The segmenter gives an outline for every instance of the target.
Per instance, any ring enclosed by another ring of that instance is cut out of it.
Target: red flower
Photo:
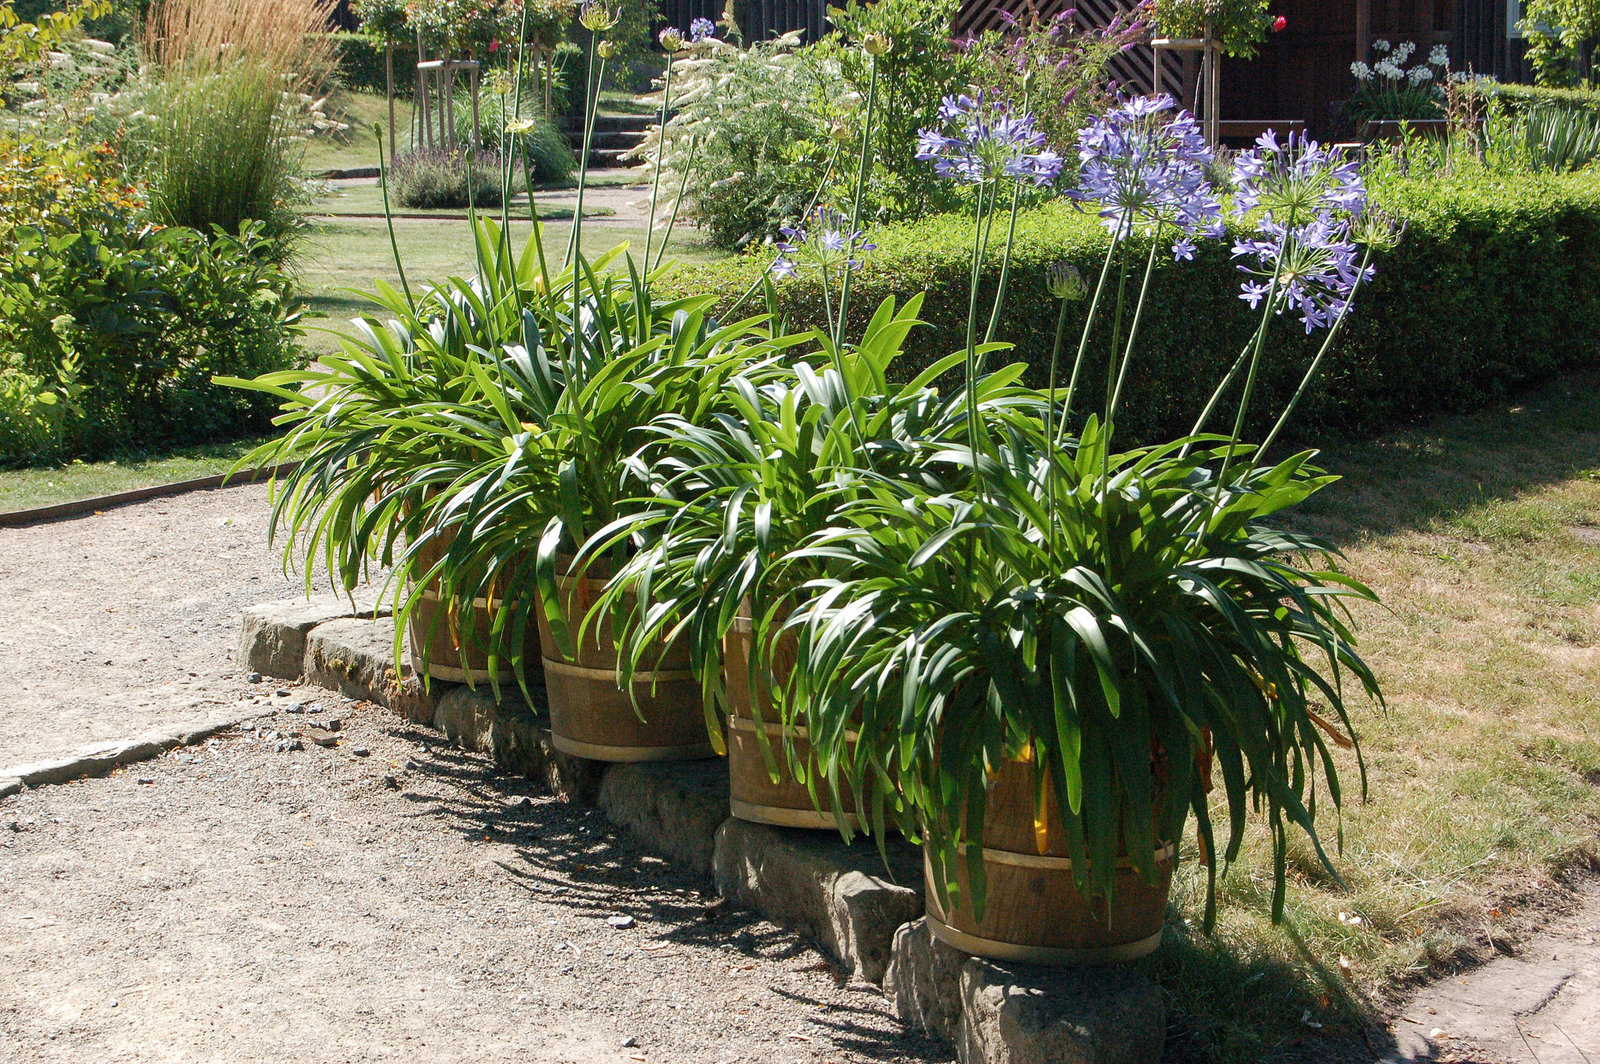
[[[1287,27],[1287,21],[1286,17],[1280,15],[1273,20],[1272,27],[1272,31],[1275,33],[1283,32]]]
[[[491,53],[497,52],[500,46],[499,40],[495,39],[490,42],[488,51]]]

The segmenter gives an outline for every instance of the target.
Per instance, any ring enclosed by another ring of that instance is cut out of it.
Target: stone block
[[[4,798],[21,792],[24,786],[23,781],[19,778],[0,778],[0,798]]]
[[[153,740],[141,740],[102,743],[83,748],[71,758],[15,766],[0,772],[0,777],[15,778],[30,787],[63,783],[79,779],[106,775],[119,766],[155,757],[178,743],[175,738],[169,741]]]
[[[959,1043],[961,1027],[961,969],[968,957],[934,937],[921,917],[896,930],[883,987],[897,1018],[906,1025],[927,1031],[953,1045]]]
[[[998,963],[964,955],[936,940],[922,919],[901,929],[895,939],[893,960],[884,986],[900,1019],[952,1041],[962,1064],[1159,1064],[1165,1038],[1166,1010],[1158,989],[1145,977],[1129,969],[1114,967],[1053,968]]]
[[[374,702],[386,706],[414,723],[432,723],[442,685],[425,686],[421,679],[413,674],[408,663],[396,664],[394,654],[394,623],[389,617],[369,619],[345,618],[318,625],[307,635],[303,672],[306,682],[336,691],[350,698]]]
[[[727,765],[721,758],[697,762],[610,764],[600,782],[597,803],[610,820],[626,828],[648,848],[705,875],[711,875],[718,830],[729,817]]]
[[[963,963],[961,985],[962,1035],[957,1047],[963,1064],[1159,1064],[1165,1039],[1166,1011],[1158,989],[1142,975],[1122,968],[1047,968],[993,963],[974,958]]]
[[[874,842],[860,837],[851,846],[831,832],[772,827],[731,819],[718,832],[714,864],[717,887],[725,897],[811,937],[858,978],[876,983],[884,979],[898,927],[922,915],[921,872],[916,850],[897,836],[890,840],[888,869]]]
[[[552,792],[585,804],[594,804],[605,767],[600,763],[572,757],[553,749],[546,716],[531,709],[520,697],[503,690],[501,700],[496,703],[491,688],[455,686],[441,693],[432,723],[454,743],[466,749],[487,753],[503,769],[539,780]]]
[[[317,626],[340,618],[365,617],[388,613],[388,606],[378,607],[372,599],[352,601],[339,596],[328,595],[311,598],[259,604],[245,609],[237,662],[240,669],[279,679],[296,679],[301,676],[304,663],[307,635]]]

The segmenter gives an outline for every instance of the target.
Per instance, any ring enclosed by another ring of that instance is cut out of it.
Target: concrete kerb
[[[0,798],[15,793],[23,788],[65,783],[80,779],[106,775],[117,768],[154,758],[177,747],[197,744],[252,720],[271,715],[269,709],[222,718],[190,723],[134,740],[96,744],[83,748],[70,758],[14,766],[0,771]]]
[[[751,824],[728,816],[726,767],[721,760],[686,764],[607,765],[560,754],[550,742],[540,687],[532,686],[533,705],[504,690],[499,702],[486,686],[423,685],[405,664],[395,668],[393,619],[345,615],[315,624],[305,632],[301,674],[292,676],[388,707],[414,722],[434,726],[455,745],[490,755],[504,770],[528,776],[578,803],[597,806],[647,848],[713,877],[724,897],[811,937],[854,978],[883,985],[902,1021],[947,1039],[965,1064],[1150,1064],[1160,1059],[1166,1016],[1158,989],[1138,973],[1115,969],[1063,971],[991,964],[956,952],[933,939],[923,920],[920,857],[903,839],[889,847],[890,868],[868,839],[849,846],[833,835]],[[258,634],[258,639],[289,641],[287,634]]]

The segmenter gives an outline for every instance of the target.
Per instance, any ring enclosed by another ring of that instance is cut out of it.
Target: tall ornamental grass
[[[326,28],[326,3],[307,0],[165,0],[150,14],[146,43],[153,79],[143,136],[152,207],[162,222],[209,232],[216,225],[235,235],[246,220],[260,220],[268,236],[281,244],[295,229],[303,122],[309,100],[332,71],[333,54]]]

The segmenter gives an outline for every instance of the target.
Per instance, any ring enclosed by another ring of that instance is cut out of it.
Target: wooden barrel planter
[[[609,622],[592,625],[576,648],[576,660],[562,657],[542,603],[537,611],[553,745],[563,753],[599,761],[628,762],[691,760],[717,756],[707,730],[701,690],[691,668],[687,642],[680,640],[668,646],[653,670],[634,672],[631,692],[617,687],[617,658]],[[577,641],[580,626],[602,591],[606,576],[598,563],[582,578],[558,574],[556,581],[571,636]]]
[[[724,680],[730,709],[727,740],[730,783],[730,812],[740,820],[786,827],[836,829],[839,823],[834,812],[818,809],[806,784],[795,778],[784,748],[786,730],[796,755],[815,779],[816,765],[805,725],[784,726],[778,719],[767,690],[751,691],[749,662],[754,649],[752,621],[746,609],[741,609],[724,641]],[[780,639],[772,664],[776,682],[783,683],[794,662],[794,635],[786,632]],[[774,780],[761,750],[761,732],[765,735],[775,760],[778,778]],[[840,788],[841,810],[853,809],[853,795],[847,783]],[[842,814],[852,826],[859,826],[858,816],[846,811]],[[818,797],[827,802],[825,785],[818,785]],[[756,721],[754,707],[761,709],[761,722]]]
[[[927,916],[930,929],[943,942],[967,953],[1005,961],[1061,965],[1098,965],[1128,962],[1151,954],[1160,944],[1176,851],[1170,842],[1156,851],[1157,883],[1145,883],[1125,857],[1118,861],[1114,900],[1087,899],[1077,890],[1058,817],[1045,809],[1043,840],[1035,826],[1033,765],[1010,761],[990,781],[986,795],[984,866],[987,886],[985,914],[979,921],[970,909],[971,890],[964,859],[952,862],[960,888],[958,905],[948,911],[929,859],[925,856]]]
[[[489,667],[489,649],[494,645],[491,630],[494,609],[500,604],[482,598],[474,599],[470,630],[462,631],[459,616],[452,615],[441,600],[435,581],[417,590],[417,600],[409,616],[407,626],[409,657],[413,671],[434,680],[462,683],[475,683],[510,676],[509,657],[502,653],[497,674],[492,676]],[[541,659],[539,631],[536,625],[527,625],[524,630],[523,657],[525,671],[536,668]],[[448,550],[453,535],[430,544],[423,552],[419,563],[424,572],[438,562]]]

